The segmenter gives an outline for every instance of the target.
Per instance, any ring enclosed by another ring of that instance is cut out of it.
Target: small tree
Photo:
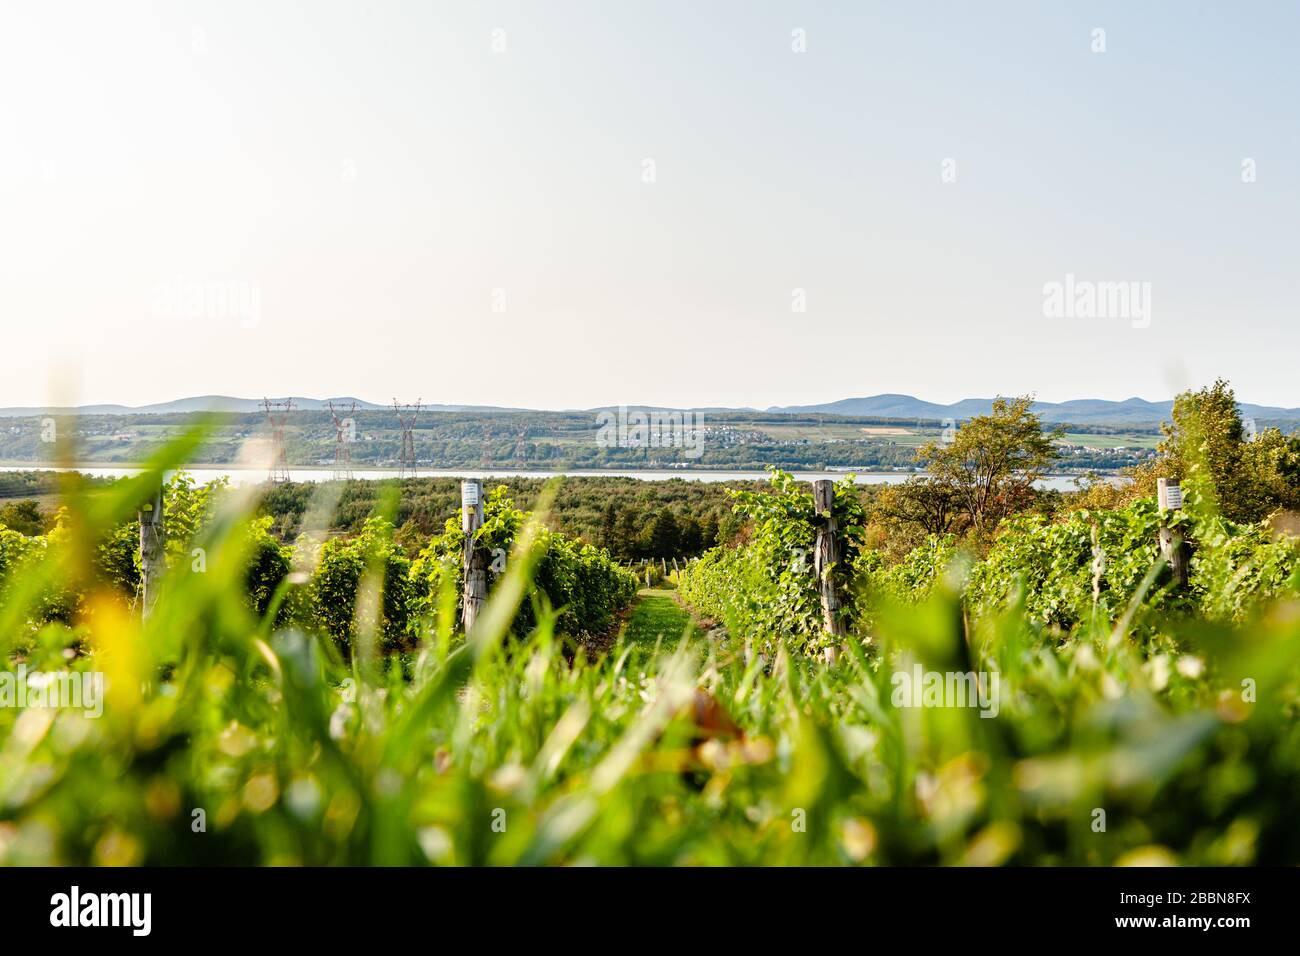
[[[618,553],[617,543],[618,539],[618,519],[619,515],[617,505],[611,500],[603,512],[600,531],[600,545],[613,553]]]
[[[1212,483],[1220,512],[1233,521],[1256,522],[1278,508],[1296,508],[1300,503],[1300,438],[1283,436],[1277,428],[1265,429],[1249,441],[1232,387],[1220,378],[1214,385],[1177,395],[1172,412],[1172,421],[1161,426],[1166,436],[1159,447],[1160,458],[1152,470],[1157,475],[1185,480],[1203,476]]]
[[[1279,508],[1294,511],[1300,510],[1300,435],[1284,436],[1278,428],[1268,428],[1259,432],[1254,440],[1245,444],[1241,456],[1241,466],[1248,478],[1250,488],[1246,517],[1257,519],[1262,518]]]
[[[1043,433],[1040,417],[1031,411],[1032,396],[1022,396],[1013,400],[997,398],[989,415],[975,416],[958,429],[952,442],[931,441],[917,452],[918,459],[926,461],[931,479],[950,489],[961,510],[967,515],[975,532],[982,536],[992,530],[1002,518],[1025,507],[1033,500],[1033,483],[1040,479],[1057,456],[1053,443],[1063,432],[1059,428],[1050,433]]]
[[[1212,386],[1182,393],[1175,398],[1170,422],[1162,424],[1164,438],[1158,449],[1161,457],[1159,471],[1165,476],[1186,481],[1198,475],[1208,478],[1216,492],[1220,506],[1228,517],[1240,517],[1238,477],[1244,431],[1233,390],[1226,381],[1219,379]]]
[[[901,485],[883,487],[877,495],[873,509],[879,516],[898,522],[917,525],[924,534],[942,535],[959,530],[964,521],[963,499],[958,488],[943,479],[931,478],[912,478]]]
[[[36,536],[48,532],[54,523],[41,511],[39,503],[35,498],[8,504],[0,508],[0,527],[5,527],[28,536]]]
[[[668,558],[676,554],[680,544],[680,529],[677,519],[670,510],[662,510],[653,516],[644,533],[644,550],[649,558]]]

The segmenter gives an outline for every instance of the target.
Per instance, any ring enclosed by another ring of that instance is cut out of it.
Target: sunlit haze
[[[7,3],[0,17],[0,304],[8,355],[0,405],[158,402],[191,395],[315,395],[569,409],[621,402],[768,407],[898,391],[934,401],[1033,391],[1042,399],[1163,397],[1222,375],[1245,401],[1296,406],[1300,143],[1295,55],[1300,13],[1288,4],[1011,4],[993,18],[971,3],[870,3],[796,7],[778,3],[85,3]],[[1050,317],[1044,285],[1075,281],[1146,284],[1149,315]]]

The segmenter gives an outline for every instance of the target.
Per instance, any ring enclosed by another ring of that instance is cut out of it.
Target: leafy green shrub
[[[134,600],[140,588],[141,572],[139,556],[139,527],[135,519],[120,524],[111,529],[104,539],[96,544],[95,567],[100,580],[128,599]]]
[[[164,484],[164,531],[166,538],[164,555],[169,573],[197,573],[207,561],[203,550],[195,551],[200,538],[211,526],[218,503],[227,490],[225,479],[197,486],[191,476],[181,471]],[[141,580],[138,519],[134,515],[112,527],[96,544],[90,587],[106,586],[132,602],[138,596]],[[289,570],[291,550],[280,544],[270,533],[271,519],[249,520],[241,550],[247,562],[246,589],[250,606],[262,614],[267,610],[273,594]],[[56,528],[67,516],[60,512]]]
[[[989,555],[972,569],[965,597],[975,614],[995,613],[1019,597],[1030,619],[1064,632],[1089,619],[1095,611],[1111,623],[1124,612],[1159,559],[1157,532],[1161,520],[1154,501],[1147,497],[1115,510],[1078,510],[1054,521],[1038,515],[1020,515],[1005,522]],[[1187,592],[1177,593],[1167,572],[1143,595],[1137,627],[1158,628],[1169,614],[1195,614],[1209,618],[1244,619],[1253,609],[1294,587],[1293,577],[1300,566],[1300,542],[1286,536],[1275,536],[1262,524],[1236,524],[1217,514],[1195,481],[1187,488],[1185,509],[1166,517],[1170,526],[1190,542],[1192,554]]]
[[[629,603],[637,591],[637,575],[617,565],[605,549],[582,543],[552,530],[540,529],[535,543],[540,555],[529,593],[545,598],[551,607],[558,609],[557,627],[561,633],[577,636],[604,632],[611,625],[614,614]],[[449,577],[458,596],[466,537],[457,518],[448,520],[442,535],[434,537],[413,563],[411,575],[417,592],[420,611],[426,615],[431,614]],[[516,508],[504,485],[490,491],[484,502],[484,522],[475,543],[492,556],[489,572],[489,587],[502,575],[528,515]],[[518,609],[511,632],[526,635],[537,623],[533,602],[526,602]]]
[[[0,528],[0,599],[31,572],[33,568],[49,560],[52,553],[68,548],[71,537],[68,529],[60,523],[47,534],[28,537],[12,530]],[[50,622],[71,623],[83,606],[84,594],[64,578],[47,581],[35,592],[28,623],[38,627]]]
[[[680,578],[681,593],[703,613],[726,622],[733,632],[771,647],[782,644],[814,652],[826,644],[814,552],[818,523],[810,488],[784,472],[773,470],[768,492],[733,491],[732,496],[736,512],[752,524],[748,540],[736,548],[718,547],[688,565]],[[864,514],[851,475],[836,484],[832,508],[842,555],[838,565],[827,570],[846,605],[851,598],[852,571],[858,558]]]
[[[0,586],[4,583],[5,579],[17,568],[33,548],[32,539],[20,532],[5,528],[0,528]]]
[[[372,517],[365,522],[361,534],[351,539],[335,538],[325,543],[320,550],[319,560],[309,585],[312,622],[345,650],[351,649],[357,636],[357,600],[364,580],[371,574],[378,583],[379,595],[377,630],[386,649],[398,649],[409,645],[415,589],[411,577],[412,563],[392,541],[393,524],[382,517]]]
[[[1280,597],[1300,592],[1300,540],[1285,534],[1278,534],[1269,529],[1266,522],[1239,525],[1217,516],[1211,516],[1198,523],[1196,531],[1198,547],[1192,558],[1190,580],[1203,614],[1208,618],[1241,621],[1255,614],[1261,606]]]
[[[930,535],[895,564],[885,565],[877,551],[864,551],[855,566],[856,580],[858,587],[867,591],[886,592],[899,601],[914,602],[928,597],[936,582],[957,556],[958,550],[954,534]]]
[[[0,528],[0,600],[6,595],[14,578],[21,573],[25,564],[39,560],[45,547],[45,538],[30,538],[20,532],[5,528]]]
[[[732,633],[752,638],[766,636],[769,640],[775,635],[769,629],[769,621],[775,617],[777,594],[769,573],[761,566],[759,554],[746,548],[718,546],[688,564],[680,574],[678,589],[682,597],[703,615],[724,623]]]
[[[252,609],[260,616],[266,614],[276,591],[290,571],[292,550],[282,545],[269,531],[274,518],[266,516],[249,521],[246,528],[247,542],[247,571],[245,577],[245,586]]]
[[[7,528],[31,536],[39,535],[49,531],[51,523],[49,517],[41,511],[39,502],[34,499],[27,499],[0,506],[0,528]]]
[[[1025,613],[1042,625],[1067,630],[1091,616],[1095,583],[1099,599],[1110,617],[1122,612],[1158,558],[1157,535],[1158,515],[1153,501],[1142,498],[1119,510],[1075,511],[1056,521],[1040,515],[1020,515],[1006,521],[987,557],[972,568],[967,593],[968,602],[977,615],[997,612],[1023,590]],[[1151,607],[1168,608],[1174,597],[1168,589],[1157,589],[1147,598]]]

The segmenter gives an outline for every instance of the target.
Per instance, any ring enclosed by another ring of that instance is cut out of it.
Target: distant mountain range
[[[247,414],[261,411],[263,399],[250,399],[216,395],[208,395],[178,399],[173,401],[135,407],[109,404],[68,407],[18,407],[0,408],[0,417],[26,417],[44,415],[78,414],[83,415],[116,415],[169,414],[203,412],[226,412]],[[313,411],[325,409],[330,401],[345,406],[355,402],[358,410],[381,410],[391,408],[391,404],[377,404],[350,397],[336,397],[323,399],[281,396],[270,400],[277,401],[291,400],[295,409]],[[430,411],[452,411],[497,410],[485,406],[447,405],[424,405]]]
[[[966,399],[946,405],[928,402],[907,395],[884,394],[862,398],[851,398],[825,404],[768,408],[769,412],[793,414],[834,414],[838,415],[961,420],[974,415],[986,414],[991,410],[993,399]],[[1057,403],[1036,402],[1032,409],[1046,421],[1056,423],[1150,425],[1170,420],[1173,401],[1154,402],[1135,397],[1121,401],[1081,399]],[[1300,410],[1239,403],[1242,416],[1259,420],[1300,421]]]
[[[884,394],[812,405],[770,407],[766,409],[740,408],[714,408],[692,409],[706,412],[742,411],[797,415],[816,414],[882,418],[941,420],[952,418],[958,421],[991,411],[993,398],[971,398],[948,404],[933,403],[902,394]],[[1121,401],[1081,399],[1057,403],[1035,402],[1034,409],[1046,422],[1099,425],[1153,426],[1170,418],[1173,401],[1154,402],[1134,397]],[[89,405],[72,408],[22,407],[0,408],[0,417],[26,417],[56,414],[111,415],[170,414],[209,411],[248,413],[260,412],[262,400],[211,395],[186,398],[157,404],[134,407],[119,405]],[[1242,416],[1261,421],[1300,422],[1300,409],[1240,403]],[[291,398],[297,410],[321,410],[331,401],[344,405],[355,402],[359,410],[382,410],[391,406],[350,398],[316,399],[296,396]],[[431,404],[424,407],[433,412],[480,412],[525,411],[494,406]],[[638,410],[659,406],[628,405]],[[592,412],[617,406],[601,406]]]

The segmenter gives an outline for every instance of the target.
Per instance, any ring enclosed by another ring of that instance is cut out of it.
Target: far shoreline
[[[710,467],[676,468],[612,468],[536,469],[501,466],[480,467],[421,468],[410,478],[545,479],[556,477],[587,478],[627,478],[643,481],[767,481],[770,473],[767,469]],[[146,467],[138,463],[107,463],[83,462],[64,464],[0,461],[0,473],[42,472],[59,473],[81,473],[103,478],[128,477],[143,471]],[[799,480],[838,479],[853,474],[856,484],[897,484],[925,474],[923,469],[890,470],[837,467],[833,469],[779,468]],[[192,473],[202,484],[223,476],[237,478],[236,484],[247,485],[262,483],[248,479],[259,474],[266,480],[267,468],[225,464],[190,463],[174,471]],[[1125,477],[1120,470],[1049,471],[1041,479],[1044,487],[1060,491],[1072,491],[1068,484],[1094,473],[1104,481],[1115,483]],[[289,465],[289,483],[331,481],[334,468],[328,465]],[[398,468],[354,466],[352,481],[381,481],[400,477]]]

